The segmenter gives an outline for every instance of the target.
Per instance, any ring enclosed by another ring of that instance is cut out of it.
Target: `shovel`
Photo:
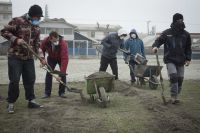
[[[61,72],[56,70],[57,71],[53,71],[51,67],[51,65],[50,67],[47,63],[46,65],[42,67],[42,68],[48,72],[55,78],[57,77],[56,75],[58,74],[59,76],[66,75],[68,74],[66,74]],[[85,101],[86,101],[86,99],[83,95],[83,93],[81,89],[73,88],[69,88],[64,82],[60,80],[59,83],[60,83],[66,87],[66,89],[70,92],[79,93],[81,97],[82,100]],[[35,53],[32,49],[27,43],[23,43],[22,45],[23,47],[28,49],[35,57],[41,61],[42,61],[42,58],[38,56],[39,55]]]
[[[86,98],[85,98],[81,89],[74,88],[70,88],[61,80],[57,81],[60,83],[64,86],[66,87],[64,88],[68,89],[66,90],[70,92],[79,93],[80,95],[82,100],[85,101],[86,101]],[[54,73],[50,71],[47,67],[48,66],[43,66],[42,68],[52,75],[54,78],[57,78],[57,74]]]
[[[156,50],[156,57],[158,68],[158,70],[160,74],[159,73],[160,77],[161,89],[161,97],[163,101],[164,105],[167,105],[166,99],[164,95],[164,88],[163,79],[161,71],[160,64],[158,56],[158,52]]]

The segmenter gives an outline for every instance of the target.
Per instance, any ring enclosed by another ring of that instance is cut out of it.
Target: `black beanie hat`
[[[178,20],[183,19],[183,15],[179,13],[177,13],[173,15],[173,23],[174,23]]]
[[[43,13],[42,8],[38,5],[34,5],[30,7],[29,10],[28,15],[31,17],[36,16],[43,17]]]

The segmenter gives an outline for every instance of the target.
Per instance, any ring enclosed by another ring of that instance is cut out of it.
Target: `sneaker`
[[[135,81],[132,81],[131,79],[131,85],[136,85]]]
[[[179,104],[180,102],[181,101],[177,99],[173,101],[172,104]]]
[[[67,98],[64,93],[63,93],[58,96],[62,98]]]
[[[46,94],[41,98],[43,99],[50,98],[50,96]]]
[[[10,114],[14,113],[14,105],[12,104],[8,104],[8,109],[7,107],[8,110],[9,115]]]
[[[180,103],[180,99],[179,101],[176,96],[172,96],[171,100],[169,101],[173,104],[179,104]]]
[[[43,107],[43,106],[35,102],[29,101],[28,104],[28,108],[39,108]]]

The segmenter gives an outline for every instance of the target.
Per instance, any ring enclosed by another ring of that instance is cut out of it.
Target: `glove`
[[[61,80],[61,77],[60,76],[56,76],[58,77],[55,77],[58,82],[62,81]]]
[[[43,58],[40,60],[41,66],[45,66],[47,63],[45,59],[46,58]]]
[[[17,39],[17,45],[21,45],[25,43],[26,42],[22,39]]]
[[[125,53],[128,55],[131,55],[131,53],[129,52]]]
[[[153,53],[157,53],[158,49],[157,47],[153,47],[152,50]]]
[[[190,65],[190,61],[186,61],[185,64],[185,66],[189,66]]]

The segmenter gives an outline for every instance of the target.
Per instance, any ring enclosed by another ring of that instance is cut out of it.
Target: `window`
[[[58,34],[63,35],[63,29],[61,28],[56,28],[55,30]]]
[[[96,40],[97,39],[101,39],[105,36],[104,33],[105,32],[96,32],[95,35]]]
[[[39,30],[41,30],[41,34],[48,34],[52,31],[56,31],[58,34],[63,35],[72,35],[72,28],[63,28],[65,29],[61,28],[47,28],[44,27]],[[46,29],[46,32],[45,30]]]
[[[64,35],[72,35],[72,28],[64,28]]]
[[[48,34],[54,29],[51,28],[46,28],[46,34]]]
[[[95,32],[93,31],[91,31],[91,37],[94,38],[95,36]]]
[[[8,11],[9,7],[8,9],[8,6],[4,6],[3,9],[4,10]]]
[[[4,21],[5,20],[9,20],[10,19],[9,15],[5,14],[3,16]]]

